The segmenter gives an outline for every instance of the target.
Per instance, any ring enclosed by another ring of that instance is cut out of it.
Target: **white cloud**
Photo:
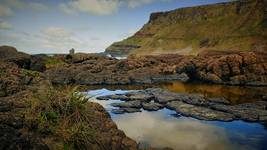
[[[28,7],[32,9],[32,10],[39,11],[43,11],[48,9],[49,8],[45,5],[40,3],[34,2],[32,2],[28,4]]]
[[[6,0],[5,2],[7,6],[11,7],[12,8],[19,9],[23,9],[28,8],[32,10],[39,11],[40,11],[44,10],[48,8],[47,6],[41,3],[37,2],[29,2],[21,0]]]
[[[114,13],[118,11],[119,8],[125,6],[129,8],[135,8],[142,5],[149,4],[155,2],[162,2],[171,1],[169,0],[74,0],[76,1],[71,1],[67,3],[62,3],[59,5],[59,9],[63,12],[67,14],[74,14],[77,12],[82,12],[94,14],[99,15],[109,15]]]
[[[19,9],[29,9],[35,11],[42,11],[47,9],[49,8],[45,5],[41,3],[35,2],[29,2],[21,0],[5,0],[1,2],[0,7],[0,17],[7,17],[15,15],[14,10]]]
[[[19,0],[7,0],[5,1],[8,6],[13,8],[17,8],[21,9],[25,7],[27,5],[25,3]]]
[[[156,0],[128,0],[128,4],[127,4],[129,8],[135,8],[144,4],[148,4],[153,2]]]
[[[68,14],[75,14],[76,13],[74,9],[72,8],[70,4],[67,4],[63,3],[59,5],[59,8],[63,13]]]
[[[65,4],[65,3],[59,5],[60,9],[64,12],[68,14],[72,14],[77,11],[81,12],[90,13],[98,15],[108,15],[113,13],[116,12],[119,6],[119,1],[117,0],[77,0],[75,1],[71,1]]]
[[[42,46],[43,47],[49,49],[64,51],[66,51],[69,49],[79,47],[83,44],[82,40],[78,38],[77,37],[73,32],[65,28],[59,27],[50,27],[46,29],[42,30],[43,36],[41,36],[40,42]]]
[[[0,4],[0,17],[7,17],[15,15],[14,14],[14,13],[8,6]]]
[[[69,37],[72,35],[72,32],[64,28],[58,27],[50,27],[44,30],[43,31],[44,34],[50,37],[60,38],[64,38]]]
[[[10,23],[3,21],[0,20],[0,31],[1,29],[4,30],[9,30],[13,28],[13,27]]]

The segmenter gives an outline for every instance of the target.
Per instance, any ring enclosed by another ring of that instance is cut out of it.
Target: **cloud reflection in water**
[[[192,119],[182,119],[184,118],[177,119],[173,117],[169,117],[165,115],[161,112],[147,112],[145,111],[141,113],[127,114],[121,115],[118,117],[114,118],[114,120],[118,126],[118,128],[122,130],[130,137],[137,141],[143,141],[149,143],[154,147],[169,147],[182,150],[217,150],[234,149],[234,146],[230,144],[226,135],[223,128],[218,127],[203,123],[199,121]]]

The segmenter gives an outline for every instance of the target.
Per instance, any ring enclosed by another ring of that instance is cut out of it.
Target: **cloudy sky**
[[[133,34],[141,28],[148,20],[150,12],[165,11],[178,8],[199,5],[222,2],[228,0],[0,0],[0,45],[8,45],[15,46],[18,50],[33,54],[40,53],[67,53],[69,49],[74,48],[78,51],[83,52],[101,52],[112,43],[123,39]]]

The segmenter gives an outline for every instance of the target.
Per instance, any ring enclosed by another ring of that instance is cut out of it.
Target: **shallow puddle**
[[[207,97],[223,97],[230,101],[233,104],[237,104],[256,101],[261,100],[262,96],[262,95],[267,94],[267,87],[246,87],[234,86],[218,85],[199,83],[185,83],[178,81],[166,83],[158,84],[136,85],[104,85],[88,86],[84,88],[87,90],[95,90],[104,88],[110,90],[119,90],[117,89],[126,90],[139,90],[149,88],[161,88],[169,90],[174,92],[187,93],[197,93],[202,94]]]
[[[117,125],[119,129],[123,130],[127,136],[137,141],[141,147],[146,147],[150,146],[159,148],[164,147],[168,147],[181,150],[226,150],[264,150],[267,142],[267,131],[264,125],[257,123],[250,123],[242,121],[223,122],[217,121],[202,121],[188,117],[179,116],[173,111],[167,109],[163,109],[159,111],[152,112],[144,111],[136,113],[129,113],[117,115],[110,112],[113,108],[110,104],[114,102],[119,102],[119,100],[100,101],[93,98],[90,100],[99,103],[109,112],[112,118]],[[101,95],[120,94],[130,91],[128,90],[115,90],[115,91],[104,89],[98,90],[91,90],[86,93],[89,95]],[[190,92],[180,86],[180,84],[177,89],[176,86],[165,85],[165,88],[178,92]]]

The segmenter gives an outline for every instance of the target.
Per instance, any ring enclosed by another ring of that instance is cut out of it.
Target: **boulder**
[[[30,69],[31,60],[31,56],[27,54],[22,52],[18,52],[16,48],[8,46],[0,46],[0,60],[5,61],[13,62],[17,64],[20,67],[26,69]]]

